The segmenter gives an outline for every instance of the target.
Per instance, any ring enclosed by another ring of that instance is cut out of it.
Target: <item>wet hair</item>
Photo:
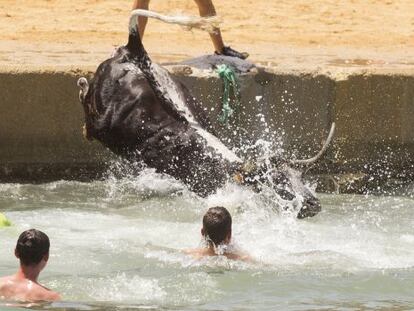
[[[17,242],[15,251],[16,255],[20,260],[21,264],[28,266],[33,266],[39,264],[44,256],[48,254],[50,246],[50,242],[48,236],[44,233],[38,230],[34,229],[29,229],[20,234]]]
[[[226,238],[231,231],[232,225],[232,218],[229,212],[226,208],[222,207],[211,207],[206,213],[203,218],[203,226],[204,234],[208,242],[212,242],[216,245],[221,244]]]

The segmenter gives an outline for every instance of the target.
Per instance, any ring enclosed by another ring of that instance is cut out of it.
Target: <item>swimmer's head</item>
[[[230,214],[226,208],[222,207],[211,207],[206,213],[203,218],[203,227],[201,232],[208,242],[212,242],[217,246],[221,244],[226,244],[230,243],[232,231],[232,218]]]
[[[36,266],[43,261],[44,265],[45,265],[49,257],[49,253],[50,243],[48,236],[44,233],[38,230],[34,229],[30,229],[23,232],[19,237],[16,245],[15,252],[16,257],[19,258],[21,264],[25,266]]]

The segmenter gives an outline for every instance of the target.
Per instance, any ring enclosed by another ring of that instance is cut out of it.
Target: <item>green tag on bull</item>
[[[222,124],[227,124],[228,120],[234,112],[230,105],[230,98],[231,92],[233,92],[234,98],[235,103],[238,104],[239,98],[239,91],[236,79],[235,73],[232,68],[225,64],[217,66],[217,72],[219,76],[222,80],[224,85],[224,88],[222,104],[222,111],[218,119]]]

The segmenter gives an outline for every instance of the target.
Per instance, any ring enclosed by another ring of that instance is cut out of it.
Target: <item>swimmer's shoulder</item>
[[[60,294],[51,290],[40,284],[36,284],[36,286],[35,286],[30,294],[31,298],[31,300],[42,301],[56,301],[61,300],[61,298]]]
[[[217,255],[212,253],[208,250],[210,249],[202,248],[198,248],[200,249],[187,249],[183,251],[186,254],[198,260],[203,258],[206,257],[216,256]],[[255,261],[251,256],[243,252],[237,251],[233,252],[229,252],[224,254],[225,257],[231,260],[242,261],[252,263],[256,262]]]
[[[0,277],[0,289],[3,285],[4,287],[4,285],[6,281],[6,278],[8,277]]]
[[[12,276],[8,276],[0,278],[0,299],[9,299],[16,300],[16,298],[24,298],[23,291],[24,293],[24,288],[21,283],[17,280],[16,279],[14,275]]]
[[[5,299],[3,298],[4,296],[5,287],[6,281],[6,277],[1,277],[0,280],[0,299]]]
[[[225,254],[225,256],[229,259],[238,261],[242,261],[250,263],[254,263],[255,261],[249,254],[241,252],[230,252]]]
[[[11,286],[10,285],[14,283],[13,280],[13,276],[6,276],[4,277],[0,277],[0,293],[7,288]]]
[[[194,258],[195,259],[200,259],[206,256],[209,256],[209,254],[207,253],[205,248],[199,248],[195,249],[187,249],[182,251],[186,254]]]
[[[45,292],[42,300],[45,301],[60,301],[61,299],[61,297],[59,293],[49,290],[46,291],[48,292]]]
[[[7,281],[9,281],[13,279],[14,277],[15,276],[12,275],[8,276],[0,277],[0,285],[7,283]]]
[[[26,279],[22,280],[16,280],[13,275],[9,277],[0,278],[0,299],[16,300],[23,301],[31,302],[44,301],[53,301],[62,300],[59,294],[46,288],[38,283],[32,282]]]

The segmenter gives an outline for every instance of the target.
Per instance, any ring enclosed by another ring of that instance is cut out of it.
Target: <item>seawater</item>
[[[194,195],[173,179],[146,170],[137,177],[109,178],[103,181],[88,182],[60,181],[44,184],[0,184],[0,211],[5,213],[14,225],[0,230],[0,275],[15,273],[17,261],[13,254],[15,243],[20,232],[33,227],[46,232],[51,240],[51,254],[49,264],[41,275],[40,282],[62,294],[63,302],[35,305],[30,308],[53,310],[314,310],[414,310],[414,202],[412,196],[374,196],[319,194],[324,210],[313,218],[298,221],[293,213],[279,211],[275,202],[271,198],[234,185],[228,185],[204,200]],[[201,219],[208,206],[221,205],[229,209],[233,216],[233,239],[235,244],[251,254],[258,262],[249,264],[218,257],[197,261],[183,254],[182,250],[197,247],[201,244]],[[15,308],[4,302],[0,302],[0,309]]]

